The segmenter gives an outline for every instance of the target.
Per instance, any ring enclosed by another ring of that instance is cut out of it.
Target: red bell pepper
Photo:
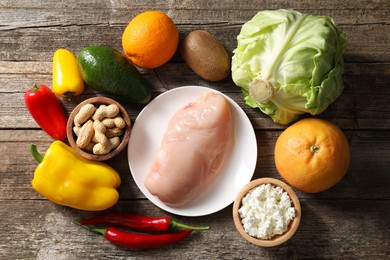
[[[41,128],[49,135],[56,140],[60,140],[64,141],[67,137],[66,133],[67,117],[63,108],[60,102],[50,88],[44,85],[35,85],[27,91],[24,96],[26,106],[31,115]]]

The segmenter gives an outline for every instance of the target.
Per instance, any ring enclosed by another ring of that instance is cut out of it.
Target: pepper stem
[[[37,162],[41,163],[43,160],[43,156],[39,153],[35,144],[30,144],[30,151],[33,157]]]
[[[175,228],[189,229],[194,230],[206,230],[210,229],[209,226],[201,227],[190,226],[185,224],[181,223],[171,220],[170,221],[170,227]]]
[[[33,92],[40,90],[40,87],[36,84],[34,84],[32,88],[29,90]]]
[[[69,102],[74,96],[74,92],[67,91],[69,92],[65,92],[64,94],[66,97]]]
[[[82,225],[78,222],[73,222],[76,224],[90,231],[100,234],[104,236],[107,230],[107,228],[100,228],[86,225]]]
[[[260,103],[264,103],[270,100],[273,96],[275,91],[273,86],[269,81],[258,78],[255,78],[249,85],[249,96],[256,101]]]

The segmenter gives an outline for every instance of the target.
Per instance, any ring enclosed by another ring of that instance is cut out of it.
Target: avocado
[[[110,47],[102,46],[90,46],[81,50],[78,54],[77,59],[81,75],[87,85],[96,90],[101,92],[131,103],[142,104],[146,104],[150,101],[151,95],[149,86],[144,78],[140,74],[136,67],[129,61],[118,51]]]

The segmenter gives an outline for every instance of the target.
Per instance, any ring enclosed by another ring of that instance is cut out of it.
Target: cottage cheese
[[[292,205],[291,200],[287,192],[284,191],[283,188],[269,184],[263,184],[250,190],[246,196],[242,199],[242,205],[239,210],[240,217],[241,217],[243,226],[245,230],[250,236],[262,239],[269,239],[276,235],[280,235],[287,231],[288,225],[295,216],[295,209]]]

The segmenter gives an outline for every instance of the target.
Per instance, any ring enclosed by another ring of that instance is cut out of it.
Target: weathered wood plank
[[[309,1],[292,2],[288,1],[266,1],[259,6],[257,2],[240,3],[240,13],[237,9],[235,1],[212,1],[206,5],[196,1],[192,2],[184,1],[164,2],[148,1],[111,1],[111,3],[103,1],[69,1],[58,3],[47,2],[43,4],[39,1],[3,1],[0,11],[0,60],[50,60],[54,49],[64,47],[77,51],[86,46],[94,44],[108,45],[121,50],[121,36],[126,24],[138,13],[152,8],[167,12],[177,24],[182,38],[192,30],[201,29],[208,29],[217,36],[230,52],[236,47],[236,37],[243,23],[252,18],[258,11],[266,9],[289,8],[318,15],[327,15],[332,17],[348,37],[348,47],[346,53],[346,60],[351,62],[374,61],[384,62],[390,60],[387,44],[389,40],[389,34],[384,32],[389,31],[388,17],[389,4],[387,0],[377,1],[361,1],[362,8],[354,2],[353,6],[342,1],[321,1],[320,9]],[[28,49],[29,55],[21,54]]]
[[[159,92],[176,87],[187,85],[199,85],[212,87],[222,91],[231,92],[241,92],[236,87],[230,76],[226,79],[222,81],[213,83],[203,80],[199,77],[182,61],[177,63],[169,63],[159,68],[152,70],[147,70],[138,68],[140,72],[150,83],[154,91]],[[390,89],[386,87],[390,84],[390,63],[379,63],[372,62],[368,63],[346,63],[343,78],[345,88],[344,92],[356,94],[363,94],[367,96],[378,93],[388,95],[390,94]],[[0,93],[24,92],[27,88],[38,81],[51,87],[52,73],[52,61],[0,61],[0,82],[2,86]]]
[[[334,122],[344,129],[389,129],[390,125],[389,105],[390,96],[379,94],[367,97],[360,95],[349,95],[345,94],[328,107],[328,109],[321,114],[315,117],[326,118]],[[6,94],[0,96],[1,107],[0,114],[0,128],[11,129],[39,128],[38,125],[30,115],[25,107],[22,93]],[[275,124],[269,117],[257,109],[253,109],[245,105],[241,93],[226,93],[232,98],[243,108],[251,121],[254,128],[259,130],[270,129],[283,129],[287,126],[283,125]],[[68,115],[77,103],[91,96],[85,94],[76,98],[71,102],[62,101]],[[126,105],[125,106],[132,120],[135,120],[142,108],[143,107]],[[154,93],[155,97],[159,93]],[[310,115],[301,115],[304,117]]]
[[[301,198],[310,199],[386,199],[390,199],[390,191],[388,187],[390,183],[390,175],[388,169],[388,163],[390,159],[390,131],[345,131],[351,146],[351,161],[349,170],[343,180],[331,190],[312,195],[298,192]],[[38,130],[34,131],[28,130],[7,131],[3,130],[0,139],[0,163],[1,167],[0,172],[0,200],[32,199],[43,199],[31,188],[31,181],[37,164],[30,154],[28,147],[30,143],[35,143],[43,155],[52,141],[43,131]],[[253,179],[264,177],[280,178],[274,165],[273,154],[274,145],[281,131],[260,131],[256,132],[258,152],[258,160]],[[122,178],[122,183],[119,189],[121,199],[144,199],[145,197],[137,187],[130,173],[126,150],[117,157],[107,162],[119,172]]]
[[[390,64],[367,63],[346,64],[346,71],[344,77],[345,86],[344,93],[319,116],[329,118],[343,128],[350,129],[390,129],[390,113],[390,91],[388,87],[390,83]],[[38,127],[25,108],[23,97],[24,92],[35,83],[45,84],[51,87],[51,62],[18,62],[0,61],[0,85],[4,86],[0,90],[0,128],[15,128]],[[195,75],[184,63],[170,63],[155,70],[140,70],[146,80],[150,83],[154,97],[167,90],[186,85],[199,85],[213,88],[225,93],[235,100],[244,110],[252,122],[255,129],[282,129],[286,127],[273,123],[271,119],[257,109],[252,109],[245,104],[240,90],[233,82],[230,77],[221,82],[215,83],[208,82]],[[68,114],[81,101],[89,97],[100,94],[87,87],[85,93],[71,101],[61,100]],[[143,107],[123,103],[133,121],[137,116]]]
[[[348,3],[350,2],[336,0],[326,1],[314,5],[310,0],[297,1],[293,2],[285,0],[275,1],[264,1],[260,4],[255,1],[242,1],[238,7],[237,2],[232,0],[226,1],[212,0],[205,4],[201,1],[156,1],[152,0],[146,1],[115,0],[110,2],[89,0],[80,2],[76,0],[61,2],[43,2],[36,0],[20,0],[14,1],[6,0],[1,2],[0,21],[5,30],[24,27],[34,27],[60,25],[89,24],[122,24],[127,22],[138,13],[147,10],[154,9],[166,12],[176,20],[181,20],[191,24],[238,22],[242,23],[248,20],[259,11],[269,9],[289,8],[318,15],[332,15],[338,23],[349,24],[387,23],[389,4],[387,0],[375,1],[364,0],[360,1],[354,1],[355,6]],[[70,11],[64,14],[64,10]],[[236,12],[239,7],[240,12]]]
[[[244,240],[235,229],[231,214],[231,206],[217,213],[205,217],[189,218],[169,215],[179,221],[195,225],[210,225],[211,230],[192,233],[187,239],[176,245],[167,247],[162,250],[126,250],[112,245],[101,236],[83,229],[72,223],[98,214],[79,211],[59,206],[46,201],[25,200],[9,201],[1,201],[0,216],[2,220],[0,231],[4,236],[0,248],[0,258],[5,259],[78,259],[82,258],[95,259],[110,258],[123,259],[127,258],[192,259],[249,259],[253,258],[280,259],[324,258],[329,259],[339,258],[358,259],[387,259],[389,255],[389,238],[390,228],[388,224],[388,219],[390,215],[390,202],[385,200],[380,201],[360,200],[316,200],[302,200],[302,218],[300,226],[292,239],[283,245],[273,248],[263,248],[257,247]],[[153,216],[161,216],[167,214],[152,205],[149,201],[122,201],[110,211],[121,211]]]
[[[60,26],[36,28],[24,28],[2,31],[0,35],[0,60],[9,60],[50,61],[55,50],[59,48],[67,48],[74,52],[78,52],[83,48],[90,45],[107,45],[121,51],[121,37],[126,24],[121,25],[76,25],[65,27]],[[340,29],[346,33],[348,38],[348,43],[344,59],[348,62],[388,62],[390,58],[386,42],[389,42],[389,35],[383,32],[389,31],[390,25],[386,24],[372,25],[371,23],[358,26],[341,25]],[[234,24],[220,25],[215,27],[208,24],[186,25],[180,25],[180,20],[178,25],[181,41],[191,31],[199,29],[204,29],[209,31],[215,35],[222,43],[230,54],[236,48],[237,44],[236,38],[240,31],[242,24]],[[177,53],[172,61],[183,61]],[[26,49],[29,55],[24,54]]]

